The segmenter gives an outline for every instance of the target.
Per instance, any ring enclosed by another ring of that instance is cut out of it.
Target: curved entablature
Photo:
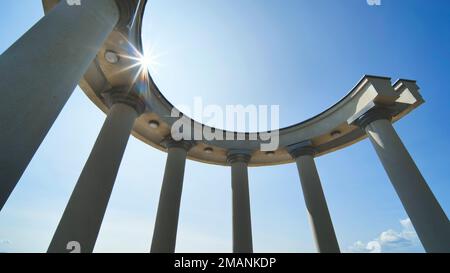
[[[211,164],[228,165],[227,156],[230,150],[250,150],[252,155],[248,166],[259,166],[289,163],[294,161],[287,148],[299,143],[310,142],[315,150],[315,156],[323,155],[348,146],[365,138],[367,133],[352,123],[356,118],[375,105],[389,108],[391,117],[394,123],[424,102],[415,81],[407,80],[399,80],[393,85],[390,78],[366,75],[358,83],[346,96],[334,105],[320,114],[300,123],[270,133],[279,135],[279,147],[273,151],[262,151],[260,146],[271,141],[261,141],[261,133],[234,133],[208,127],[189,119],[192,131],[206,128],[220,135],[232,134],[243,140],[196,140],[196,145],[189,151],[188,158]],[[136,64],[137,60],[142,54],[142,45],[141,32],[143,15],[147,0],[116,0],[121,14],[119,23],[99,52],[81,81],[80,86],[89,98],[101,109],[106,112],[108,108],[103,95],[107,91],[118,86],[130,86],[135,79],[139,68]],[[145,81],[145,86],[135,87],[136,91],[145,102],[146,107],[145,112],[136,122],[133,131],[134,136],[155,148],[166,151],[163,141],[170,135],[172,126],[178,119],[170,116],[174,107],[162,94],[149,74]],[[59,1],[55,0],[43,0],[44,7],[47,12]],[[117,59],[108,59],[109,53],[114,53]],[[131,56],[135,58],[124,58],[120,56]]]

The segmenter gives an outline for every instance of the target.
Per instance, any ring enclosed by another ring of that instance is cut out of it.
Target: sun
[[[161,66],[159,59],[163,54],[157,53],[154,46],[148,47],[143,50],[143,52],[137,48],[124,37],[123,38],[128,42],[129,50],[128,54],[119,54],[119,58],[122,58],[131,61],[128,65],[123,67],[114,73],[118,73],[117,74],[126,72],[128,73],[132,72],[132,86],[140,82],[144,82],[148,80],[149,74],[158,75],[158,71]]]
[[[162,55],[161,53],[157,53],[155,49],[155,47],[148,47],[140,57],[140,64],[143,70],[147,72],[149,72],[153,74],[158,74],[161,64],[159,60]]]
[[[155,57],[151,54],[145,54],[140,57],[139,62],[143,71],[146,72],[157,73],[157,68],[159,64],[155,59]]]

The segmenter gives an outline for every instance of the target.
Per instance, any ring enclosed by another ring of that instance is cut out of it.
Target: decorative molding
[[[187,152],[191,149],[196,145],[196,142],[195,141],[183,140],[178,141],[173,139],[171,136],[169,136],[167,137],[160,143],[168,149],[175,148],[181,148],[187,151]]]
[[[227,155],[227,161],[229,164],[238,163],[244,163],[248,164],[250,162],[252,155],[251,156],[251,151],[247,150],[230,150]]]
[[[385,119],[391,121],[395,113],[393,109],[387,106],[379,105],[373,102],[369,103],[364,109],[357,113],[348,120],[348,124],[352,124],[357,126],[364,130],[371,123],[377,120]]]
[[[122,91],[128,89],[125,87],[117,87],[112,89],[102,94],[104,98],[105,102],[108,107],[112,107],[114,104],[119,103],[125,104],[135,109],[138,115],[144,114],[146,108],[144,100],[137,94],[132,91],[126,92]]]
[[[314,156],[317,152],[316,148],[313,146],[312,141],[308,140],[303,142],[291,145],[287,147],[286,148],[290,155],[295,159],[301,156],[306,156],[306,155],[310,156]]]

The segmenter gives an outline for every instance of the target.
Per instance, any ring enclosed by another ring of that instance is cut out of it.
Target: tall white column
[[[167,159],[162,187],[159,202],[152,243],[151,248],[151,253],[174,253],[175,251],[178,223],[183,184],[183,183],[187,153],[190,150],[194,143],[189,141],[184,141],[179,142],[169,139],[165,140],[165,144],[168,149]]]
[[[248,164],[252,156],[246,151],[231,151],[228,155],[228,161],[231,165],[232,187],[232,199],[233,231],[233,253],[252,253],[253,251],[251,220],[251,214],[249,190],[248,175]]]
[[[80,176],[48,249],[49,253],[61,253],[68,252],[67,247],[68,243],[74,241],[80,244],[82,253],[91,253],[94,247],[116,178],[123,155],[132,129],[136,118],[144,111],[144,106],[140,98],[133,94],[125,95],[117,93],[110,96],[112,105],[108,115],[91,153]]]
[[[366,131],[394,187],[424,247],[427,252],[450,252],[450,223],[445,213],[436,199],[421,173],[393,127],[391,121],[391,117],[387,109],[376,107],[362,115],[355,123]]]
[[[2,95],[0,102],[0,208],[1,210],[33,156],[68,99],[100,48],[119,20],[119,11],[114,0],[97,0],[93,1],[83,1],[81,6],[69,6],[65,0],[55,7],[5,52],[0,57],[0,88]]]
[[[337,239],[321,184],[320,179],[314,160],[315,151],[310,142],[306,142],[288,147],[290,154],[295,158],[299,174],[305,201],[317,249],[319,253],[340,253],[340,251]]]

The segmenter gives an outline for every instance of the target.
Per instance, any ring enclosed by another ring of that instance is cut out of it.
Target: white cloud
[[[0,240],[0,245],[9,245],[12,243],[8,240]]]
[[[385,231],[381,233],[378,237],[373,240],[366,243],[359,241],[355,242],[352,246],[349,247],[349,252],[360,253],[371,253],[394,252],[414,252],[420,250],[421,246],[419,240],[415,231],[409,218],[400,220],[400,225],[402,226],[402,230],[398,231],[391,229]]]
[[[8,240],[6,240],[0,239],[0,253],[6,253],[10,251],[11,247],[11,242]]]

